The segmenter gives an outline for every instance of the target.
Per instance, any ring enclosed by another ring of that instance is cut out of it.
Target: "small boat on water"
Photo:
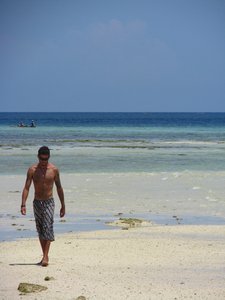
[[[17,126],[17,127],[24,128],[28,127],[31,128],[35,128],[36,126],[35,122],[32,120],[30,125],[27,125],[22,122],[20,122]]]

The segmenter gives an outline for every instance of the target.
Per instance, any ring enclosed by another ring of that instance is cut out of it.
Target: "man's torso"
[[[38,164],[34,165],[31,167],[33,172],[33,180],[35,193],[34,198],[38,200],[45,200],[49,199],[53,197],[53,188],[55,179],[56,171],[56,167],[53,165],[49,163],[47,167],[45,168],[41,168]]]

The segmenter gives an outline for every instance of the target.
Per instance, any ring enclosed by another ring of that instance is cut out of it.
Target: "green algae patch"
[[[116,220],[112,222],[108,222],[106,223],[107,225],[116,226],[122,227],[122,229],[126,229],[138,227],[143,226],[147,226],[153,223],[150,222],[145,220],[134,218],[121,218],[118,220]]]
[[[35,284],[27,283],[20,283],[18,287],[18,289],[21,293],[25,294],[30,293],[35,293],[43,291],[48,289],[47,288],[47,287]]]
[[[121,218],[118,220],[120,220],[122,224],[126,224],[130,226],[131,227],[133,227],[141,225],[143,222],[143,220],[134,218]]]

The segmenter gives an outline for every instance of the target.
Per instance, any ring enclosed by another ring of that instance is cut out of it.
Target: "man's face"
[[[39,164],[44,167],[45,166],[47,166],[49,158],[49,155],[41,154],[38,156],[39,160]]]

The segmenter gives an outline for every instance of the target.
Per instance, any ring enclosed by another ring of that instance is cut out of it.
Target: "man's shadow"
[[[41,266],[41,264],[39,263],[13,263],[9,264],[9,266]]]

